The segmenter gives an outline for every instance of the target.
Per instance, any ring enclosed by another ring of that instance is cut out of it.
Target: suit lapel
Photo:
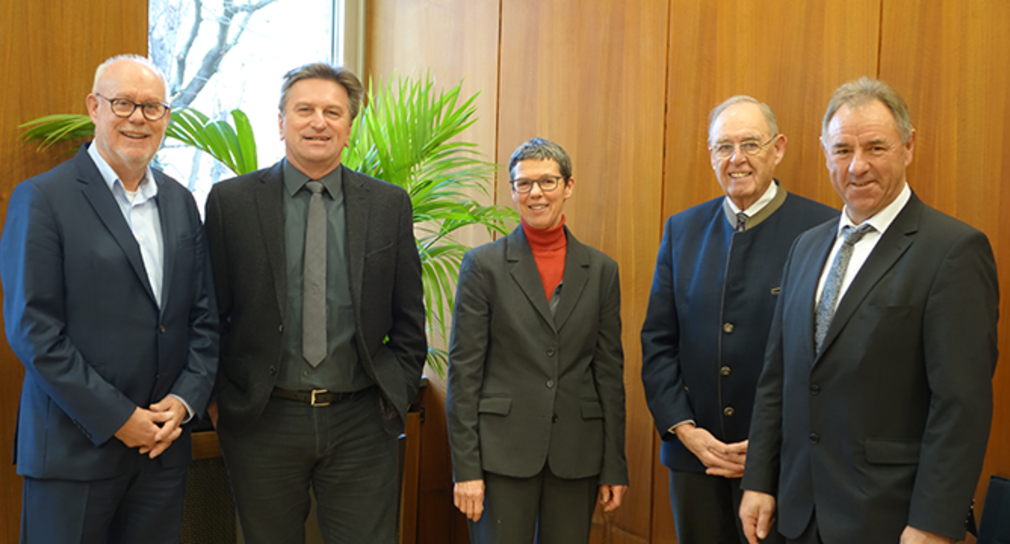
[[[154,180],[158,187],[158,192],[156,200],[162,232],[163,248],[163,272],[161,301],[162,299],[161,312],[164,313],[170,295],[169,291],[172,284],[172,273],[177,250],[176,243],[179,237],[178,231],[179,225],[178,218],[184,214],[183,210],[175,208],[179,203],[172,199],[164,198],[164,180],[160,172],[153,171]]]
[[[799,337],[803,339],[805,352],[803,360],[815,361],[816,357],[814,339],[816,319],[817,287],[821,273],[825,265],[835,240],[838,226],[837,221],[820,227],[816,233],[812,233],[813,238],[808,245],[809,250],[794,257],[800,261],[789,268],[798,271],[789,278],[791,284],[782,296],[788,296],[793,310],[786,315],[797,315],[801,321],[788,323],[784,326],[799,332]]]
[[[554,318],[551,314],[545,294],[542,282],[532,252],[520,225],[506,239],[506,259],[510,266],[510,272],[513,279],[526,296],[530,303],[555,332],[557,331]]]
[[[254,198],[260,234],[266,249],[266,256],[274,278],[276,300],[283,320],[285,316],[287,295],[286,258],[284,240],[283,186],[283,161],[280,161],[261,175],[261,182],[254,187]]]
[[[566,256],[561,297],[554,320],[557,330],[561,330],[570,316],[586,285],[589,275],[589,254],[585,246],[576,240],[566,227],[567,243]]]
[[[344,197],[345,226],[348,260],[350,290],[356,315],[360,315],[363,269],[365,258],[365,245],[370,216],[369,191],[361,177],[355,172],[341,165],[342,170],[341,177]]]
[[[82,184],[82,193],[124,253],[134,272],[153,302],[156,301],[143,262],[139,247],[113,195],[98,169],[91,159],[87,154],[86,147],[82,146],[75,159],[78,175],[78,182]]]
[[[886,230],[842,297],[826,335],[822,352],[826,351],[848,321],[853,317],[865,298],[887,272],[914,242],[914,234],[917,232],[922,209],[922,202],[913,194],[906,206],[895,218],[893,222]]]

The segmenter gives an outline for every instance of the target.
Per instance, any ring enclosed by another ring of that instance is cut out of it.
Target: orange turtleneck
[[[567,245],[567,237],[564,230],[565,219],[563,215],[562,220],[558,226],[550,229],[541,230],[530,227],[525,221],[521,222],[523,230],[532,251],[545,292],[548,302],[563,279]]]

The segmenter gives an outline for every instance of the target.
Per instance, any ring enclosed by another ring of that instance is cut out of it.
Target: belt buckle
[[[314,407],[320,406],[328,406],[332,403],[328,402],[317,402],[316,398],[317,394],[323,394],[328,392],[324,389],[315,389],[311,391],[311,398],[310,405]]]

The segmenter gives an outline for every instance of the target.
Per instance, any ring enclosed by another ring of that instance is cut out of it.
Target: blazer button
[[[555,413],[552,417],[552,423],[557,423],[558,419],[558,415],[556,414]]]
[[[552,380],[548,380],[546,383],[546,387],[549,388],[553,388],[555,384],[556,383]]]
[[[162,326],[159,326],[159,330],[161,333],[165,333],[166,332],[166,328],[164,325],[160,325]]]
[[[734,415],[735,411],[733,407],[729,406],[728,406],[726,407],[725,407],[723,412],[725,416],[729,417]]]
[[[814,384],[810,386],[810,391],[812,395],[817,395],[820,393],[821,389],[819,385],[815,384]]]
[[[277,370],[276,366],[272,365],[269,368],[269,373],[272,377],[273,376],[277,374]]]
[[[720,368],[720,374],[723,376],[729,376],[732,372],[731,368],[727,366],[724,366]]]
[[[548,348],[546,351],[547,356],[551,356],[550,357],[554,356],[555,352],[555,349],[553,348]]]
[[[734,330],[734,325],[731,323],[726,322],[723,326],[723,331],[728,334],[731,334]]]
[[[809,439],[811,443],[815,444],[819,443],[819,437],[816,433],[812,433],[809,435]]]
[[[278,332],[283,332],[284,326],[283,328],[283,324],[280,324],[278,328]]]

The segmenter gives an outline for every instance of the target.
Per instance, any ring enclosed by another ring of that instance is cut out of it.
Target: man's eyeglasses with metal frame
[[[778,134],[774,134],[767,142],[761,143],[756,140],[749,140],[736,144],[729,142],[723,142],[712,145],[709,149],[714,156],[720,159],[725,159],[730,157],[736,148],[743,154],[749,156],[755,156],[759,154],[763,148],[775,140]]]

